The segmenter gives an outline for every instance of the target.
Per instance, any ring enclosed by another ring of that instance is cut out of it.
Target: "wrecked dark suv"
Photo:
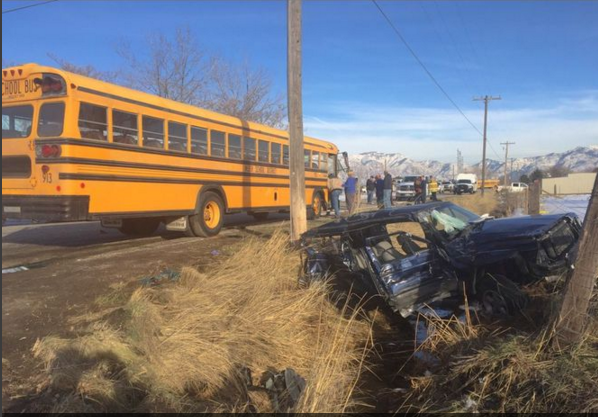
[[[347,279],[371,293],[380,295],[393,310],[405,317],[425,306],[445,300],[463,301],[464,290],[472,302],[476,302],[490,315],[502,315],[514,313],[526,301],[520,286],[552,276],[563,274],[571,267],[581,231],[580,221],[575,214],[528,216],[501,219],[483,218],[450,202],[437,202],[359,214],[315,228],[302,236],[305,250],[303,282],[307,283],[333,275],[338,279]]]

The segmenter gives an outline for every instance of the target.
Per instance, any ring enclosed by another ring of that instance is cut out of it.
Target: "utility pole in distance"
[[[483,155],[482,178],[482,196],[484,196],[485,187],[486,171],[486,159],[487,137],[487,131],[488,109],[488,105],[490,101],[497,100],[501,100],[501,97],[493,97],[486,95],[487,96],[472,99],[475,101],[484,101],[485,103],[484,123],[483,140]]]
[[[298,242],[302,234],[307,231],[307,220],[305,194],[305,175],[302,96],[302,0],[288,0],[287,4],[288,12],[287,20],[288,28],[288,109],[290,144],[290,184],[291,242]]]
[[[504,178],[504,183],[505,189],[508,185],[508,178],[507,174],[508,170],[508,161],[509,147],[510,145],[514,145],[517,143],[513,142],[508,142],[508,141],[504,143],[501,143],[501,145],[505,146],[505,159]]]

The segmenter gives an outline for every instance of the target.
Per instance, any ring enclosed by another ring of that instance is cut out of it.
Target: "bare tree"
[[[162,33],[151,34],[147,41],[146,59],[140,58],[140,54],[134,51],[128,42],[122,42],[117,51],[127,64],[128,70],[123,72],[125,85],[177,101],[202,107],[246,120],[282,128],[287,115],[282,96],[272,96],[272,78],[261,68],[253,69],[246,60],[242,65],[236,65],[210,54],[201,47],[189,29],[178,29],[174,37],[170,39]]]
[[[276,127],[283,128],[286,117],[286,109],[282,96],[271,96],[272,84],[271,78],[263,68],[253,69],[247,60],[240,65],[234,65],[219,58],[216,62],[211,73],[210,96],[207,106],[212,110],[242,119],[256,122]]]
[[[57,56],[52,53],[47,53],[48,57],[54,61],[60,68],[68,72],[93,78],[108,82],[118,82],[119,76],[118,72],[111,72],[98,70],[98,69],[91,65],[79,66],[62,58]]]
[[[548,174],[553,178],[561,177],[565,177],[568,176],[571,171],[566,167],[562,165],[555,165],[549,169]]]
[[[139,54],[134,52],[130,44],[125,41],[117,48],[117,52],[126,62],[128,70],[123,71],[124,80],[127,85],[162,97],[189,104],[202,106],[206,104],[208,95],[207,88],[212,65],[212,61],[200,47],[189,29],[177,29],[173,41],[161,33],[154,33],[147,38],[148,58],[140,58]]]
[[[177,30],[172,39],[161,33],[154,33],[148,37],[145,48],[134,50],[129,42],[122,40],[116,50],[117,54],[124,60],[126,68],[113,72],[100,71],[91,65],[79,66],[52,54],[48,54],[61,68],[67,71],[123,85],[180,102],[201,107],[243,119],[285,129],[286,109],[283,96],[272,94],[272,80],[268,73],[262,68],[253,69],[247,60],[237,65],[208,53],[198,43],[189,28]]]

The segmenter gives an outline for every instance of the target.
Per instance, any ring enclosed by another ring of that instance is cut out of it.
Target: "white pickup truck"
[[[514,182],[509,186],[498,186],[497,188],[497,192],[500,192],[505,191],[514,193],[523,192],[527,191],[529,187],[526,183],[520,182]]]

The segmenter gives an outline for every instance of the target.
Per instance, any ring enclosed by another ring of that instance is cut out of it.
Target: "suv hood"
[[[561,222],[568,222],[576,230],[575,234],[579,234],[580,224],[577,216],[571,212],[567,214],[527,216],[491,220],[487,220],[476,226],[468,233],[448,243],[447,248],[453,255],[455,260],[484,264],[511,257],[518,253],[537,250],[538,246],[538,240],[545,236]]]

